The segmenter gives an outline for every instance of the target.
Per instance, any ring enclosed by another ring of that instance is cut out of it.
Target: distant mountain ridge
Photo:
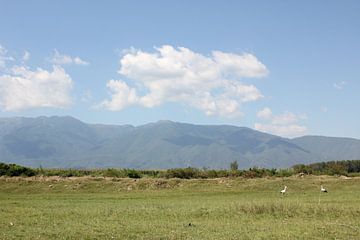
[[[298,138],[289,139],[253,130],[249,128],[226,125],[198,125],[168,121],[160,121],[136,127],[129,125],[117,125],[87,124],[72,117],[42,117],[32,118],[16,117],[14,118],[0,118],[0,162],[15,163],[33,167],[76,168],[106,168],[110,167],[148,169],[161,169],[183,167],[213,168],[215,169],[228,168],[231,162],[237,160],[240,168],[258,167],[277,168],[283,168],[302,163],[306,164],[320,161],[360,159],[360,140],[356,139],[315,136],[306,136]]]

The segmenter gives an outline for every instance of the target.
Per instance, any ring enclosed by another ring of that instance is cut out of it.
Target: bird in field
[[[320,191],[322,192],[327,193],[327,191],[321,184],[321,188]]]
[[[287,189],[287,186],[285,186],[283,190],[280,191],[281,194],[285,194]]]

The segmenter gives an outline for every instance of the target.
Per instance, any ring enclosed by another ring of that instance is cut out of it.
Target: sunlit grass
[[[176,179],[127,179],[81,178],[69,179],[55,178],[36,180],[16,178],[9,179],[0,178],[0,239],[7,239],[360,239],[360,179],[343,179],[336,177],[308,177],[302,178],[241,179],[182,180]],[[326,186],[330,193],[319,194],[320,184]],[[279,192],[286,184],[289,188],[287,194],[282,197]]]

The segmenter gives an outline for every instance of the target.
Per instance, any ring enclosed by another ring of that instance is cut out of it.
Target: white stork
[[[285,186],[283,190],[280,191],[281,194],[285,194],[287,189],[287,186]]]
[[[322,192],[327,193],[327,191],[321,184],[321,188],[320,191]]]

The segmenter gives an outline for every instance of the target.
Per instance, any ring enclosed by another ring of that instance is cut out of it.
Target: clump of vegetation
[[[0,163],[0,176],[4,176],[2,175],[9,176],[34,176],[36,173],[33,169],[25,167],[15,164],[10,164]]]
[[[37,174],[37,175],[48,176],[72,177],[92,176],[97,177],[106,177],[127,178],[125,177],[134,178],[141,178],[142,176],[141,172],[140,170],[130,169],[118,169],[114,168],[102,169],[95,169],[91,170],[79,169],[46,169],[40,168],[36,170]]]
[[[126,169],[127,177],[132,178],[141,178],[141,175],[137,170],[133,169]]]
[[[92,171],[90,170],[71,169],[43,169],[42,167],[38,169],[35,169],[37,174],[35,175],[44,176],[51,176],[70,177],[76,177],[87,176],[91,175]]]
[[[301,173],[319,175],[352,175],[360,173],[360,160],[345,160],[343,161],[334,161],[315,163],[307,165],[301,164],[293,166],[294,172],[297,173]]]
[[[186,179],[199,178],[203,178],[202,170],[201,170],[194,168],[189,167],[187,168],[181,168],[173,169],[169,169],[162,173],[161,176],[167,178],[177,178]]]

